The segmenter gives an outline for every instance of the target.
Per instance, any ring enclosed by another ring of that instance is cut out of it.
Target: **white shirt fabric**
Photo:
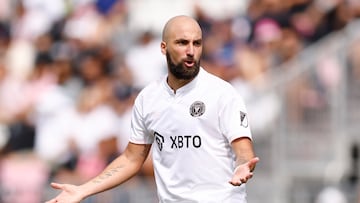
[[[140,144],[149,144],[154,143],[153,150],[153,158],[159,201],[163,203],[173,202],[180,203],[198,202],[215,203],[230,203],[234,202],[245,203],[245,185],[235,187],[228,183],[233,174],[235,157],[230,143],[238,137],[251,137],[250,127],[247,122],[246,110],[243,100],[232,86],[228,83],[210,74],[201,68],[199,74],[193,81],[174,92],[167,84],[166,77],[149,85],[142,90],[135,101],[132,120],[132,133],[129,142]]]

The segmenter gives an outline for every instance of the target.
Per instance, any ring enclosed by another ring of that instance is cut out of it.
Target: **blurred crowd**
[[[145,85],[166,73],[166,61],[160,50],[161,30],[165,21],[172,16],[182,14],[194,16],[203,28],[204,42],[202,65],[205,69],[232,83],[249,103],[249,111],[253,112],[253,129],[261,130],[273,121],[281,107],[274,95],[268,95],[262,100],[254,100],[253,91],[268,85],[267,72],[271,69],[278,69],[281,64],[290,60],[305,47],[317,41],[330,33],[341,29],[360,15],[360,0],[266,0],[222,1],[202,0],[198,1],[184,0],[169,1],[163,0],[50,0],[0,0],[0,165],[1,201],[5,203],[26,202],[39,202],[43,196],[42,189],[49,180],[77,183],[87,180],[101,171],[106,164],[123,151],[126,146],[130,128],[131,107],[137,94]],[[140,174],[144,176],[152,176],[151,162],[149,159]]]

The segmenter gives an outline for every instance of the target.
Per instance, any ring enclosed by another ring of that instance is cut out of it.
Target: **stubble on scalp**
[[[184,15],[178,15],[180,16],[176,16],[170,19],[165,25],[162,32],[162,41],[167,42],[168,42],[170,33],[172,32],[172,28],[173,29],[180,25],[184,23],[193,23],[196,27],[197,25],[199,30],[201,33],[201,29],[200,26],[196,20],[188,16]]]

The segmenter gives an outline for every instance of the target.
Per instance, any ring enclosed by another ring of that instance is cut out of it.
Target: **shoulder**
[[[156,98],[156,95],[161,94],[162,94],[164,88],[163,87],[163,82],[164,78],[160,78],[150,83],[142,89],[139,92],[137,96],[135,101],[147,99]]]
[[[228,82],[217,76],[209,72],[202,68],[200,77],[201,75],[202,84],[208,87],[206,88],[213,91],[217,90],[223,93],[234,93],[238,94],[238,93],[234,87]]]

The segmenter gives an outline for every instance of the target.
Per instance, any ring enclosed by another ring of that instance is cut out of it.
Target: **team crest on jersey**
[[[191,116],[196,117],[198,117],[204,114],[205,110],[205,104],[203,102],[199,101],[195,101],[190,107],[190,112]]]
[[[248,128],[248,121],[247,114],[241,111],[240,112],[240,125],[246,128],[247,126]]]

